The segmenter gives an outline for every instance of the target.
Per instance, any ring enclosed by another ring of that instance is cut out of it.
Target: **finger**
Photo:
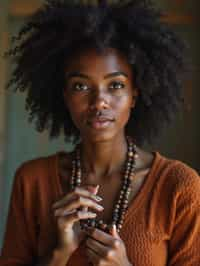
[[[103,244],[113,248],[117,248],[120,244],[121,246],[121,239],[118,239],[114,237],[108,233],[105,232],[96,228],[92,228],[88,227],[89,228],[85,229],[86,233],[91,237],[99,241],[100,242],[104,243]]]
[[[99,189],[99,185],[86,185],[86,187],[85,188],[90,192],[95,195],[97,194]],[[88,211],[88,207],[82,207],[81,210],[86,211]],[[102,201],[102,198],[98,197],[94,198],[97,199],[97,202],[101,201],[99,200],[101,199]],[[92,197],[93,199],[93,194]]]
[[[86,189],[93,194],[95,194],[95,196],[98,192],[100,186],[98,185],[86,185]]]
[[[96,217],[96,213],[90,212],[81,211],[73,210],[73,211],[66,213],[64,217],[64,215],[60,217],[64,223],[67,229],[67,226],[72,224],[76,222],[77,221],[84,219],[94,218]]]
[[[103,199],[98,196],[96,196],[93,192],[95,191],[94,186],[90,185],[87,185],[83,187],[77,187],[69,193],[63,198],[55,203],[54,203],[52,207],[55,208],[62,206],[66,204],[68,200],[72,199],[74,196],[78,195],[87,197],[92,199],[96,201],[100,201]]]
[[[121,238],[118,232],[115,224],[113,225],[112,226],[109,231],[113,237],[121,240]]]
[[[88,212],[88,207],[82,207],[81,210],[86,212],[87,210]]]
[[[86,253],[89,259],[89,262],[90,260],[93,264],[94,265],[99,265],[99,261],[103,259],[91,248],[86,248]]]
[[[93,185],[95,186],[91,185],[86,185],[86,189],[90,192],[95,195],[97,194],[99,189],[99,185]],[[88,207],[82,207],[81,209],[84,211],[88,211]],[[102,198],[98,197],[95,198],[99,200],[96,200],[99,202],[101,198],[102,201]]]
[[[62,215],[63,212],[70,211],[74,209],[77,209],[81,207],[89,207],[97,211],[103,211],[104,207],[94,202],[93,200],[79,196],[78,195],[77,199],[70,202],[69,202],[67,206],[57,209],[54,214],[55,216]]]
[[[105,256],[109,253],[107,252],[111,249],[109,247],[104,245],[100,242],[91,238],[92,237],[88,237],[86,241],[86,247],[93,249],[100,257],[107,257]]]
[[[90,198],[97,202],[99,202],[103,199],[102,198],[96,195],[92,192],[91,192],[85,188],[81,187],[76,187],[75,190],[74,190],[69,193],[63,198],[52,205],[53,210],[54,209],[60,207],[61,207],[66,204],[75,197],[77,196],[75,195],[84,196]],[[87,185],[86,188],[93,190],[90,187],[90,186]]]

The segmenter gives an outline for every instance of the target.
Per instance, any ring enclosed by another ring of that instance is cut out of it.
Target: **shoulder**
[[[16,171],[17,172],[29,174],[40,171],[47,168],[50,163],[54,161],[55,162],[57,155],[57,153],[47,156],[43,156],[35,158],[25,161],[19,165]]]
[[[43,156],[32,159],[25,161],[19,165],[15,172],[15,182],[20,182],[27,185],[32,184],[37,181],[41,181],[43,180],[52,173],[53,174],[56,170],[57,159],[58,157],[59,152],[46,156]]]
[[[183,203],[184,201],[192,203],[196,202],[200,203],[200,177],[197,171],[191,167],[187,164],[179,160],[171,159],[166,157],[162,155],[160,155],[161,160],[163,168],[161,173],[160,176],[160,182],[162,182],[164,186],[169,192],[169,193],[176,201],[180,201],[180,199]]]
[[[58,170],[61,175],[65,175],[69,172],[71,172],[72,166],[72,164],[73,152],[67,152],[61,151],[60,153],[59,151],[57,158],[57,162]]]
[[[61,178],[61,183],[64,179],[65,183],[67,181],[66,176],[68,176],[71,171],[72,163],[71,165],[72,157],[72,152],[59,151],[55,153],[47,156],[45,156],[39,157],[34,159],[28,160],[22,163],[17,169],[15,175],[15,179],[22,183],[23,183],[29,186],[35,185],[43,183],[43,184],[46,183],[46,185],[53,185],[58,177],[59,175]]]
[[[169,158],[157,152],[157,164],[154,170],[154,176],[153,180],[155,181],[152,188],[150,201],[152,202],[152,208],[156,213],[156,217],[165,217],[166,221],[165,224],[166,232],[171,233],[175,225],[181,217],[185,217],[186,221],[190,221],[188,217],[199,217],[200,213],[200,177],[197,171],[191,167],[187,164],[179,160]],[[159,224],[159,218],[157,218],[156,223]],[[162,218],[160,222],[163,222]]]

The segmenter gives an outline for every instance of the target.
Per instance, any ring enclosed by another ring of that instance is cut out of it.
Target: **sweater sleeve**
[[[24,196],[23,175],[22,168],[24,167],[20,166],[17,171],[14,178],[10,200],[6,225],[2,249],[0,257],[0,266],[18,266],[25,265],[27,266],[34,265],[34,256],[32,238],[30,231],[30,228],[33,232],[32,228],[33,224],[29,224],[27,219],[27,215],[25,205],[26,200]]]
[[[168,266],[196,266],[200,265],[200,251],[199,253],[200,245],[200,177],[195,170],[192,169],[187,166],[182,165],[182,169],[180,169],[180,181],[177,187],[176,200],[176,204],[173,227],[169,244],[169,257]]]

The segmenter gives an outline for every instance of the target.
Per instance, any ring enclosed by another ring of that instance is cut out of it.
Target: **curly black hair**
[[[119,49],[126,57],[134,72],[136,86],[139,90],[139,95],[134,109],[126,128],[127,134],[133,136],[137,144],[141,146],[151,143],[160,136],[162,129],[171,122],[184,101],[183,92],[183,79],[187,70],[187,63],[185,58],[186,44],[161,18],[163,13],[155,7],[151,1],[139,0],[127,1],[120,4],[110,4],[104,0],[97,4],[84,4],[61,0],[47,0],[43,6],[29,19],[21,29],[17,36],[12,38],[13,44],[6,55],[14,60],[16,64],[7,87],[11,87],[15,90],[27,91],[26,104],[26,109],[29,113],[29,121],[36,119],[36,129],[40,132],[48,128],[50,138],[58,137],[63,129],[66,142],[74,137],[75,143],[80,137],[65,106],[62,92],[64,87],[64,65],[68,58],[77,52],[92,45],[101,51],[109,47]]]

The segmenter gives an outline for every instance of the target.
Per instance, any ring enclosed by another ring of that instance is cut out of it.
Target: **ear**
[[[132,108],[134,108],[137,101],[137,98],[139,93],[137,88],[134,88],[132,99],[131,109]]]

